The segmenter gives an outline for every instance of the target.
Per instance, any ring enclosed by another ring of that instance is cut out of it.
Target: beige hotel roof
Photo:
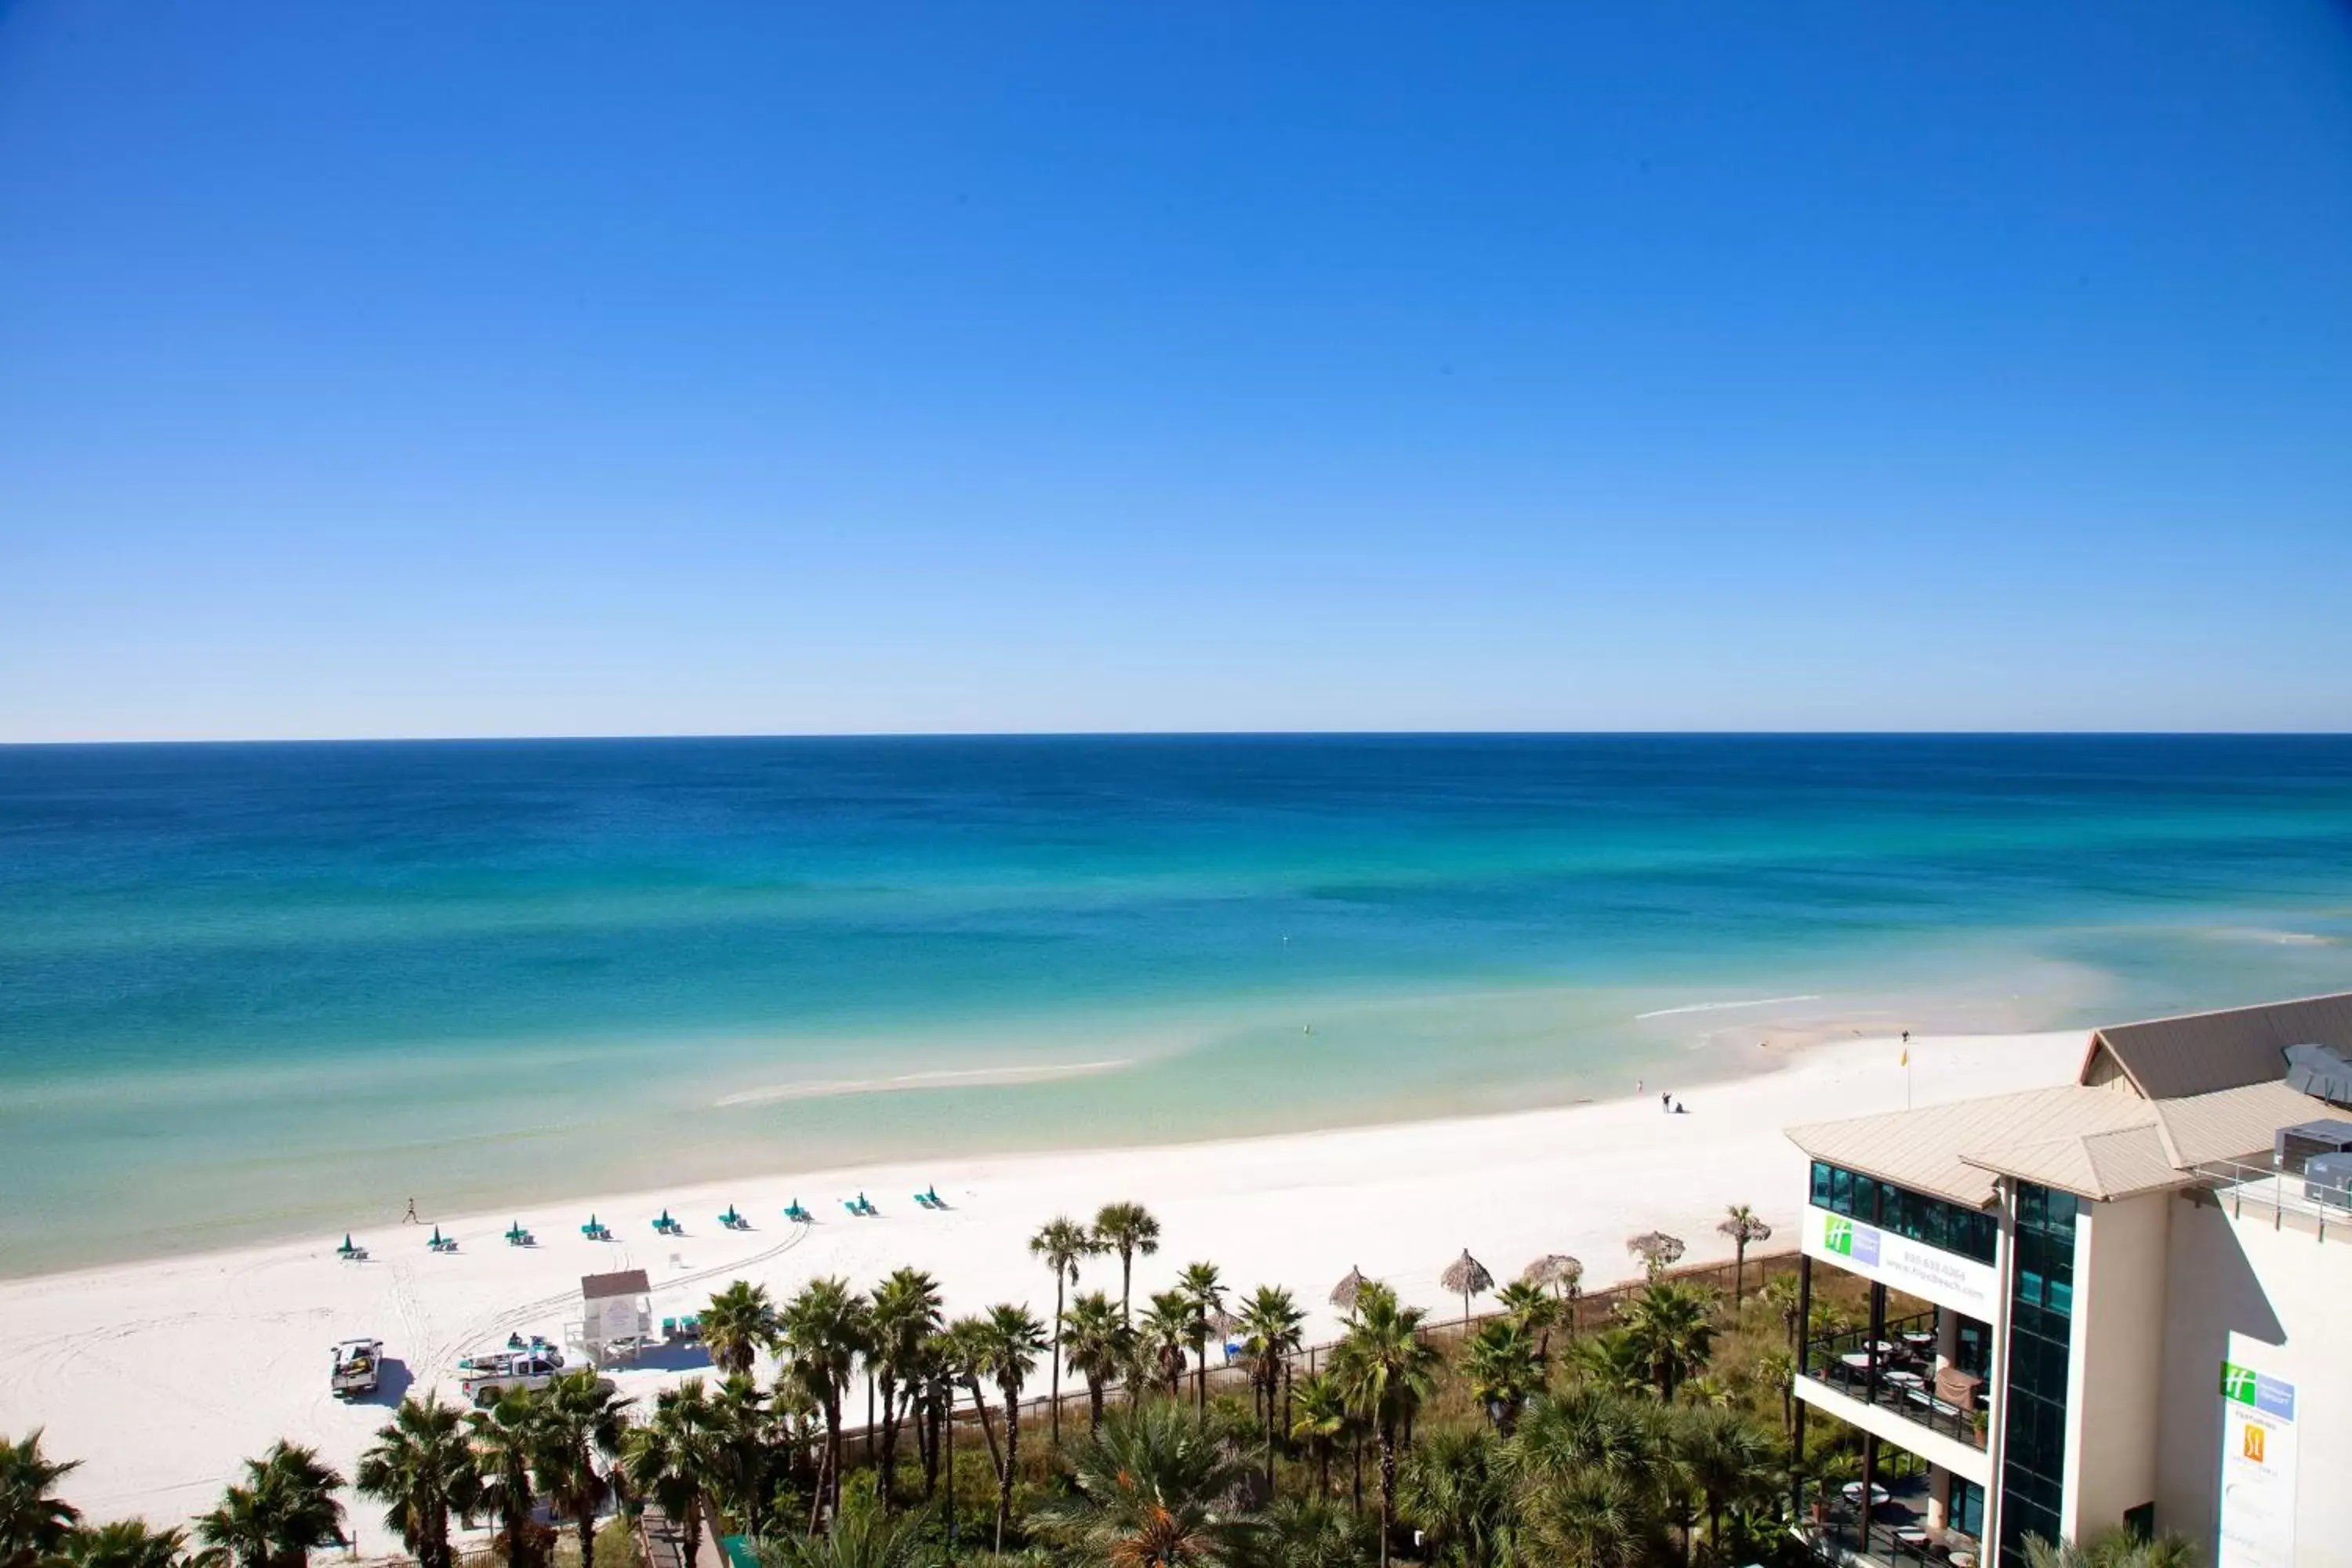
[[[2314,1041],[2352,1051],[2352,994],[2094,1031],[2077,1084],[1789,1129],[1790,1139],[1811,1156],[1977,1208],[1994,1199],[1994,1177],[2005,1174],[2104,1202],[2184,1184],[2191,1168],[2212,1160],[2266,1159],[2277,1128],[2342,1113],[2326,1102],[2288,1089],[2282,1080],[2286,1045]]]

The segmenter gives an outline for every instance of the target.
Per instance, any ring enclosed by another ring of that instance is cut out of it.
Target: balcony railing
[[[1897,1568],[1953,1568],[1979,1562],[1980,1548],[1976,1539],[1955,1531],[1927,1529],[1921,1517],[1927,1502],[1923,1495],[1908,1495],[1902,1489],[1874,1509],[1866,1538],[1863,1531],[1857,1497],[1848,1497],[1808,1480],[1799,1483],[1798,1521],[1792,1531],[1816,1563],[1840,1568],[1858,1561]]]
[[[2237,1217],[2249,1204],[2277,1216],[2294,1215],[2315,1223],[2323,1238],[2331,1226],[2352,1233],[2352,1209],[2330,1199],[2336,1195],[2298,1172],[2282,1171],[2271,1166],[2224,1160],[2200,1163],[2193,1173],[2220,1203]]]
[[[1891,1412],[1974,1448],[1986,1448],[1986,1438],[1974,1412],[1938,1394],[1934,1377],[1936,1312],[1930,1311],[1887,1321],[1876,1339],[1867,1328],[1810,1338],[1806,1342],[1802,1371],[1849,1395]]]

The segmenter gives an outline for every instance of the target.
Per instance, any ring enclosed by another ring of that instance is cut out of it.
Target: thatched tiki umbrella
[[[1577,1330],[1576,1304],[1580,1293],[1580,1281],[1583,1267],[1580,1260],[1569,1255],[1551,1254],[1537,1258],[1523,1270],[1521,1277],[1523,1282],[1553,1288],[1556,1296],[1569,1304],[1569,1330],[1572,1338]]]
[[[1628,1252],[1643,1260],[1647,1279],[1654,1282],[1686,1249],[1681,1239],[1662,1232],[1654,1231],[1631,1237],[1627,1243]]]
[[[1470,1296],[1490,1290],[1495,1282],[1491,1273],[1465,1249],[1441,1275],[1441,1282],[1447,1289],[1463,1297],[1464,1308],[1463,1324],[1467,1329]]]
[[[1335,1286],[1328,1298],[1331,1303],[1344,1312],[1353,1312],[1361,1291],[1370,1281],[1361,1273],[1359,1268],[1352,1267],[1348,1274]]]

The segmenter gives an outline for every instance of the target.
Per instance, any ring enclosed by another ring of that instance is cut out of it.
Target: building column
[[[1865,1431],[1864,1438],[1863,1459],[1858,1506],[1859,1531],[1859,1551],[1864,1555],[1868,1554],[1874,1510],[1872,1500],[1875,1477],[1879,1438],[1874,1434]]]
[[[1791,1484],[1791,1507],[1801,1518],[1806,1427],[1808,1403],[1799,1398],[1793,1402],[1790,1462]],[[1810,1331],[1810,1316],[1811,1299],[1811,1258],[1801,1253],[1799,1261],[1799,1295],[1793,1352],[1796,1376],[1805,1375],[1805,1346]]]
[[[1929,1468],[1929,1499],[1926,1523],[1931,1531],[1948,1528],[1952,1479],[1951,1473],[1941,1466],[1930,1464]]]
[[[1879,1348],[1886,1331],[1886,1286],[1874,1280],[1871,1286],[1866,1371],[1865,1403],[1877,1404],[1883,1353]]]

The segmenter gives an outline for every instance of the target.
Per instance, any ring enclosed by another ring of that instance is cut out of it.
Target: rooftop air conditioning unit
[[[2352,1153],[2352,1121],[2331,1118],[2281,1129],[2274,1133],[2273,1169],[2286,1174],[2302,1174],[2308,1163],[2317,1156]]]
[[[2352,1153],[2323,1153],[2311,1156],[2304,1169],[2304,1194],[2306,1199],[2342,1208],[2352,1209]]]
[[[2288,1065],[2284,1080],[2291,1089],[2339,1105],[2352,1107],[2352,1060],[2332,1047],[2313,1043],[2291,1045],[2284,1050]]]

